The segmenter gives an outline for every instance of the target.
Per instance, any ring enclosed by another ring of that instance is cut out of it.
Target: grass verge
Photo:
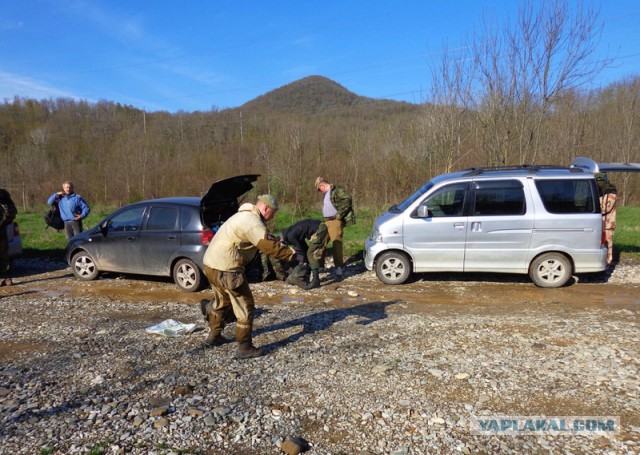
[[[17,220],[19,224],[24,250],[24,257],[63,257],[66,243],[64,234],[46,227],[43,217],[47,209],[40,212],[26,213],[19,213]],[[619,207],[617,214],[617,226],[614,238],[614,255],[624,261],[640,262],[640,207]],[[364,249],[364,243],[371,230],[376,217],[384,210],[359,209],[357,215],[357,223],[344,229],[344,251],[346,256],[351,256],[357,254]],[[278,233],[288,226],[299,220],[286,205],[277,214],[274,231]],[[85,229],[95,226],[114,209],[107,207],[99,207],[93,210],[84,223]],[[321,213],[317,211],[306,214],[308,218],[322,219]]]

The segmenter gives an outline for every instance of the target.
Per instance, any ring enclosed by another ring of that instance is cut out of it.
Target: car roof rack
[[[465,172],[464,176],[469,176],[480,175],[486,173],[504,171],[526,171],[533,174],[541,170],[562,170],[569,171],[573,173],[578,172],[582,172],[582,169],[578,168],[569,168],[565,166],[555,165],[542,165],[524,164],[522,165],[499,166],[489,167],[474,167],[463,170]]]

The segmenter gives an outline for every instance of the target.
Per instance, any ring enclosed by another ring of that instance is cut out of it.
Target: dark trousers
[[[8,239],[6,230],[7,228],[8,227],[4,226],[0,227],[0,279],[9,278],[9,268],[10,262],[8,249],[9,247]]]
[[[67,240],[73,236],[78,234],[82,232],[83,230],[82,221],[65,221],[65,226],[64,233],[65,231],[65,236]]]

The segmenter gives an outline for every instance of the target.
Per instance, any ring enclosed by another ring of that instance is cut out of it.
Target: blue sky
[[[445,42],[451,47],[464,42],[481,24],[483,15],[500,21],[516,15],[518,2],[509,0],[337,1],[221,0],[217,1],[119,0],[4,0],[0,9],[0,100],[11,100],[16,96],[39,99],[65,97],[95,102],[103,100],[125,104],[149,111],[188,112],[236,107],[262,94],[309,75],[321,75],[334,80],[358,95],[414,102],[424,101],[430,86],[430,64],[439,56]],[[640,0],[605,0],[587,3],[599,6],[604,29],[598,49],[599,55],[616,57],[613,66],[602,73],[594,83],[598,87],[640,73]]]

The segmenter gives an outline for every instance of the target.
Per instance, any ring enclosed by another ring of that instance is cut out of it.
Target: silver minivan
[[[577,166],[569,167],[524,165],[498,168],[474,168],[435,177],[400,204],[393,206],[376,220],[371,234],[366,241],[365,264],[368,270],[374,270],[380,280],[387,284],[402,284],[415,272],[486,272],[527,274],[537,286],[550,288],[564,286],[574,273],[603,272],[606,268],[606,248],[599,202],[599,193],[592,170]]]

